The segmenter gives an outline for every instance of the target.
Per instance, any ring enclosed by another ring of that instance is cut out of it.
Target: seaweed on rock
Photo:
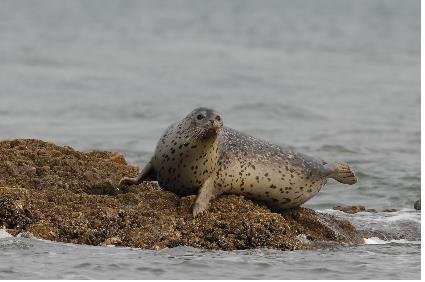
[[[192,218],[191,209],[195,196],[181,197],[173,193],[162,190],[153,182],[148,182],[132,187],[127,194],[117,193],[116,185],[121,177],[137,174],[139,167],[128,165],[121,153],[97,151],[86,153],[79,152],[69,147],[63,147],[37,140],[21,139],[0,142],[0,224],[12,234],[23,232],[44,239],[82,244],[127,246],[154,249],[159,249],[184,245],[202,248],[228,250],[258,248],[269,248],[285,250],[307,249],[320,242],[327,241],[350,244],[362,244],[363,240],[359,233],[349,222],[305,208],[298,208],[278,213],[272,212],[265,206],[242,196],[224,195],[213,201],[207,213],[196,218]]]

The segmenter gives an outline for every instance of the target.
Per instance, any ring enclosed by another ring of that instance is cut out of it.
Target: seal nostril
[[[218,121],[221,121],[221,117],[218,115],[214,118]]]

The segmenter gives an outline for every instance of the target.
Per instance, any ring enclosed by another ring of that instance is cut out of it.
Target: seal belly
[[[238,194],[266,202],[271,206],[280,209],[285,209],[298,206],[302,204],[317,194],[327,181],[326,177],[321,177],[305,170],[298,169],[289,165],[268,164],[251,162],[250,167],[244,167],[242,163],[234,162],[231,167],[220,177],[221,181],[220,185],[225,189],[227,193]]]
[[[238,132],[232,129],[226,128],[221,136],[220,145],[221,150],[220,159],[220,168],[216,183],[224,193],[239,194],[266,202],[271,206],[280,209],[285,209],[301,205],[319,192],[322,187],[326,184],[328,172],[321,162],[305,155],[296,152],[289,148],[283,148],[277,145],[266,142]]]

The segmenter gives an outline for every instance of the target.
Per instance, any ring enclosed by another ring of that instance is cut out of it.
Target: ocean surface
[[[304,206],[347,218],[360,228],[408,234],[405,240],[385,241],[370,237],[362,247],[326,246],[317,250],[288,252],[265,250],[214,252],[183,247],[159,251],[126,248],[82,246],[9,236],[0,229],[0,278],[139,278],[177,278],[342,279],[420,279],[420,212],[413,210],[413,203],[421,197],[420,150],[420,0],[375,0],[219,1],[36,1],[2,0],[0,4],[0,139],[37,138],[87,151],[95,149],[121,151],[130,163],[142,165],[148,161],[159,137],[168,125],[199,106],[211,107],[222,114],[225,125],[278,144],[293,146],[301,152],[329,161],[346,160],[354,167],[359,178],[358,185],[346,186],[332,181]],[[331,210],[334,205],[356,205],[377,209],[396,208],[398,212],[348,215]]]

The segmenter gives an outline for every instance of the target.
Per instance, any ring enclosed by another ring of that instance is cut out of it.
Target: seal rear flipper
[[[331,172],[328,177],[332,178],[343,184],[347,184],[351,185],[356,183],[357,182],[357,178],[351,168],[347,163],[343,162],[337,162],[337,163],[330,165],[326,165],[331,171]]]
[[[155,170],[150,162],[146,164],[146,165],[135,178],[131,178],[127,177],[122,178],[119,183],[118,186],[120,190],[124,190],[125,188],[126,187],[139,184],[144,181],[153,181],[157,180],[156,178],[156,174]]]

